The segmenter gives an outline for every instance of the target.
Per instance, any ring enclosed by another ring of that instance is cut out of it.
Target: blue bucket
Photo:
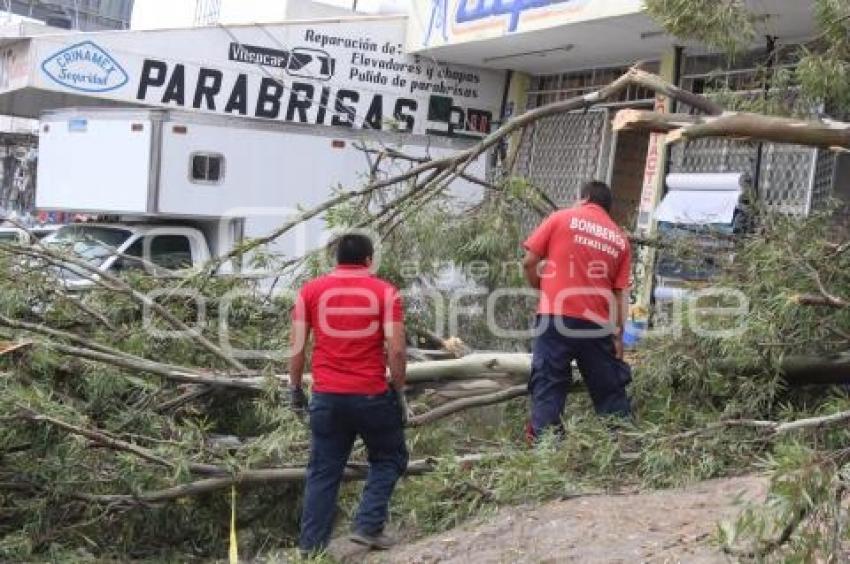
[[[635,348],[645,335],[647,328],[647,321],[637,321],[627,320],[624,330],[623,341],[625,347],[631,348]]]

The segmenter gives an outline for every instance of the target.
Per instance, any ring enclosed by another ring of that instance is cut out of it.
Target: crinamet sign
[[[431,48],[499,37],[514,34],[557,27],[573,23],[632,14],[642,11],[642,0],[413,0],[413,7],[408,24],[408,50],[412,52],[427,50]]]

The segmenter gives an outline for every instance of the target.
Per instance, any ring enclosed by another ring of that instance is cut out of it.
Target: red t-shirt
[[[293,321],[305,321],[314,333],[314,347],[312,359],[313,391],[329,393],[373,395],[385,393],[387,388],[384,323],[403,321],[402,303],[398,290],[392,285],[371,274],[366,267],[341,265],[331,273],[308,282],[300,292],[293,311]]]
[[[573,317],[601,324],[612,322],[610,305],[613,301],[612,289],[622,290],[629,287],[631,260],[630,244],[626,235],[600,206],[593,204],[584,204],[577,207],[563,210],[551,214],[524,243],[525,249],[546,260],[540,269],[541,279],[538,313]]]

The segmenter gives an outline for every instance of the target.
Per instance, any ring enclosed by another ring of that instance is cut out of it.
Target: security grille
[[[764,143],[759,174],[758,198],[768,210],[785,214],[803,216],[808,214],[812,205],[812,188],[815,177],[818,151],[810,147]],[[717,138],[697,140],[686,144],[674,145],[669,171],[676,173],[709,173],[738,172],[747,174],[752,178],[756,178],[756,167],[758,160],[758,143],[735,141]],[[831,185],[831,176],[827,183],[819,188],[828,195]],[[825,177],[829,173],[824,170],[821,174]]]
[[[569,206],[577,200],[581,184],[592,179],[605,180],[608,176],[613,137],[611,130],[609,108],[621,106],[651,106],[654,102],[654,93],[644,88],[630,86],[614,98],[588,112],[567,113],[543,119],[526,129],[519,146],[514,174],[525,178],[542,191],[558,206]],[[609,84],[628,71],[630,67],[607,67],[581,70],[535,77],[527,98],[527,109],[587,94]],[[645,67],[652,72],[657,72],[659,64],[654,62]],[[529,216],[528,223],[540,219]]]
[[[675,144],[671,152],[670,173],[709,173],[740,172],[754,175],[757,156],[757,148],[756,143],[731,141],[719,138],[706,138],[687,143]]]
[[[219,24],[221,9],[221,0],[196,0],[194,19],[194,26],[204,26]]]
[[[761,151],[761,164],[757,174],[759,143],[710,138],[673,146],[670,172],[693,173],[741,172],[759,180],[758,193],[761,201],[769,210],[794,215],[805,215],[826,202],[832,191],[832,165],[828,156],[809,147],[763,143]],[[606,179],[611,146],[607,111],[568,114],[542,120],[525,132],[519,149],[516,173],[527,178],[560,205],[569,205],[575,200],[581,183],[590,178]],[[682,86],[697,93],[722,88],[744,97],[762,95],[764,52],[754,51],[729,67],[729,61],[717,56],[686,57]],[[606,68],[564,73],[537,77],[528,97],[529,108],[584,94],[612,81],[627,68]],[[636,106],[653,101],[652,93],[640,88],[623,92],[620,99],[610,101],[609,106],[627,105]],[[789,67],[795,62],[785,56],[776,61],[776,67]],[[689,108],[681,105],[676,111],[689,112]]]
[[[817,150],[800,146],[772,144],[764,144],[758,193],[760,199],[768,210],[790,215],[804,216],[809,213],[813,179],[816,165]]]
[[[630,67],[610,67],[606,68],[597,68],[535,77],[533,88],[528,91],[526,107],[530,109],[558,101],[585,95],[611,83],[628,71]],[[630,86],[608,101],[608,105],[615,105],[652,104],[655,97],[653,92],[642,87]],[[658,62],[646,63],[644,68],[650,72],[657,72],[659,67]]]
[[[762,143],[760,167],[756,175],[759,144],[721,139],[706,139],[675,146],[672,153],[671,171],[688,173],[743,172],[758,180],[757,192],[760,203],[771,211],[790,215],[805,216],[814,208],[824,205],[832,190],[832,164],[822,151],[804,146]],[[767,57],[765,50],[745,54],[735,60],[731,67],[728,60],[718,55],[686,57],[681,84],[683,88],[695,92],[724,91],[727,97],[733,94],[738,100],[763,96],[767,78],[764,62]],[[786,106],[794,107],[797,113],[819,114],[818,108],[806,106],[795,88],[781,91]],[[792,68],[796,62],[792,50],[780,50],[773,62],[772,72],[782,68]],[[677,111],[692,111],[687,107],[679,107]]]
[[[569,206],[577,200],[580,187],[586,180],[606,178],[611,144],[611,129],[609,123],[609,114],[605,109],[583,113],[566,113],[542,119],[527,128],[518,149],[515,174],[526,179],[532,184],[543,191],[559,207]],[[526,222],[531,223],[540,219],[529,215]]]
[[[25,136],[20,136],[20,141],[10,139],[0,146],[0,215],[13,212],[24,215],[32,212],[34,208],[36,162],[35,137],[28,141]]]
[[[833,195],[834,185],[836,170],[836,161],[837,157],[834,152],[827,150],[818,150],[817,164],[815,171],[810,208],[814,211],[825,209]]]

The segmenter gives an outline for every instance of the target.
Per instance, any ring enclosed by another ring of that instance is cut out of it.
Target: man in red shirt
[[[609,216],[612,203],[611,190],[605,183],[594,181],[583,185],[577,206],[552,213],[523,244],[527,252],[523,262],[526,278],[531,286],[540,290],[529,392],[532,406],[529,434],[535,438],[548,427],[562,433],[561,420],[571,379],[571,363],[575,359],[598,414],[628,416],[631,410],[625,387],[631,380],[629,367],[622,360],[624,327],[626,318],[631,258],[629,239]]]
[[[392,541],[383,533],[391,496],[397,481],[406,469],[408,458],[404,434],[403,392],[406,369],[406,346],[401,299],[396,288],[370,273],[374,248],[369,237],[357,234],[346,234],[337,243],[337,268],[331,273],[308,282],[300,291],[293,313],[290,370],[291,403],[295,409],[304,409],[306,401],[302,388],[306,343],[312,332],[314,340],[312,363],[312,395],[309,405],[311,451],[306,478],[299,546],[302,553],[313,554],[325,550],[331,537],[339,488],[356,436],[361,437],[367,449],[369,469],[351,540],[375,548],[388,548]],[[391,380],[388,384],[386,375],[388,366]]]

